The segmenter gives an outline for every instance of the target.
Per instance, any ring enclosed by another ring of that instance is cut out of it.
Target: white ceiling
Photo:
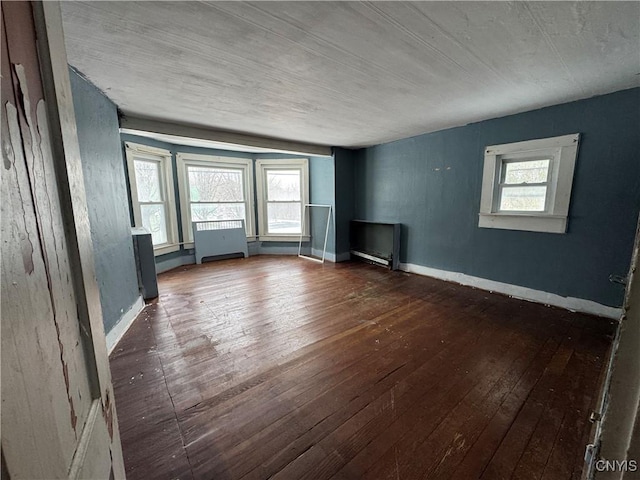
[[[323,145],[355,147],[375,144],[450,127],[629,88],[640,85],[640,2],[255,2],[63,2],[62,8],[69,61],[112,99],[126,115]]]

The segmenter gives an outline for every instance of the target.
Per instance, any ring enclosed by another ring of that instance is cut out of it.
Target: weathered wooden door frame
[[[73,275],[73,287],[77,304],[78,326],[87,341],[84,347],[92,401],[88,415],[79,437],[68,474],[69,478],[79,478],[87,475],[87,467],[99,451],[103,462],[106,454],[109,461],[112,478],[125,478],[124,467],[107,354],[100,299],[94,264],[93,251],[75,116],[70,83],[60,8],[57,1],[29,2],[32,13],[41,78],[56,182],[59,198],[69,261]],[[3,453],[3,470],[8,467],[11,474],[11,459]],[[3,72],[3,82],[10,81],[11,72]],[[97,435],[95,429],[107,430],[108,434]]]
[[[602,388],[599,408],[596,412],[594,442],[587,450],[588,461],[583,473],[583,479],[618,479],[634,477],[640,472],[640,458],[630,458],[629,451],[633,442],[637,444],[640,440],[633,438],[640,430],[640,350],[640,277],[638,271],[640,264],[640,216],[639,214],[629,273],[626,280],[626,289],[622,315],[612,347],[605,380]],[[606,461],[619,463],[606,465]]]

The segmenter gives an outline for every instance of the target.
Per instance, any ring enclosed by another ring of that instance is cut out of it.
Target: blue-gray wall
[[[172,162],[174,177],[175,204],[177,209],[179,237],[181,242],[183,241],[176,159],[177,152],[207,155],[248,158],[255,160],[262,158],[300,158],[302,155],[291,155],[276,153],[255,154],[242,152],[176,145],[144,137],[122,133],[121,138],[122,143],[121,147],[123,159],[121,168],[125,170],[126,176],[126,157],[124,151],[124,142],[130,142],[164,149],[172,152]],[[332,157],[309,157],[310,199],[311,203],[331,204],[335,209],[334,180],[334,163]],[[196,261],[192,249],[186,249],[181,246],[179,251],[155,257],[158,271],[162,271]],[[249,254],[267,253],[282,254],[293,254],[298,252],[298,242],[250,242],[249,247]],[[322,249],[324,239],[326,222],[312,222],[313,247]],[[327,252],[330,257],[335,251],[335,229],[332,218],[327,246]],[[254,224],[259,228],[256,210],[254,214]],[[133,214],[129,205],[129,218],[133,225]],[[254,174],[254,196],[256,191]],[[321,233],[319,227],[321,223],[322,229]],[[257,198],[254,203],[257,207]],[[322,242],[318,243],[321,238]]]
[[[138,285],[128,211],[128,198],[122,160],[118,116],[116,106],[94,86],[70,68],[70,77],[87,200],[97,280],[99,287],[105,331],[108,333],[139,297]]]
[[[357,151],[355,174],[355,216],[367,220],[403,223],[401,261],[527,287],[556,294],[591,300],[609,306],[622,306],[624,288],[609,281],[610,274],[627,275],[640,205],[640,88],[610,94],[419,136]],[[478,228],[484,146],[562,135],[580,132],[581,140],[574,177],[567,234],[555,234]],[[344,233],[338,225],[339,251],[344,241]],[[342,163],[336,158],[336,172]]]
[[[334,148],[335,172],[335,196],[336,210],[335,214],[336,232],[336,255],[338,260],[349,258],[349,232],[350,220],[355,219],[355,198],[354,193],[355,183],[355,163],[358,156],[357,151],[340,148]]]

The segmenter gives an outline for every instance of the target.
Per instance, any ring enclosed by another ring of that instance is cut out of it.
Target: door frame
[[[93,477],[99,472],[109,472],[112,478],[125,479],[125,472],[106,344],[99,290],[97,282],[83,174],[64,38],[60,4],[53,1],[35,1],[31,2],[17,2],[20,13],[20,18],[32,17],[33,22],[24,34],[27,43],[34,39],[40,75],[38,80],[31,77],[34,82],[41,81],[43,99],[27,97],[29,101],[44,101],[53,169],[61,212],[52,211],[52,215],[61,215],[67,250],[63,253],[68,257],[72,278],[68,289],[73,289],[76,301],[78,327],[86,341],[84,346],[86,369],[92,401],[87,418],[77,439],[68,473],[68,478],[82,478]],[[12,462],[29,462],[29,452],[18,452],[16,458],[10,458],[2,448],[2,470],[11,475]],[[13,80],[9,72],[4,72],[3,84]],[[19,317],[3,319],[3,322],[21,322]],[[5,430],[2,444],[10,441]],[[1,17],[5,21],[5,1]],[[37,358],[30,368],[38,368]],[[4,390],[5,395],[18,395]],[[22,34],[17,34],[18,39],[22,42]],[[31,419],[21,419],[27,423]]]

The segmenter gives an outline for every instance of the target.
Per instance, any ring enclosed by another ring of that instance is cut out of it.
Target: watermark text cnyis
[[[600,459],[595,462],[595,470],[599,472],[634,472],[638,471],[638,460],[610,460]]]

